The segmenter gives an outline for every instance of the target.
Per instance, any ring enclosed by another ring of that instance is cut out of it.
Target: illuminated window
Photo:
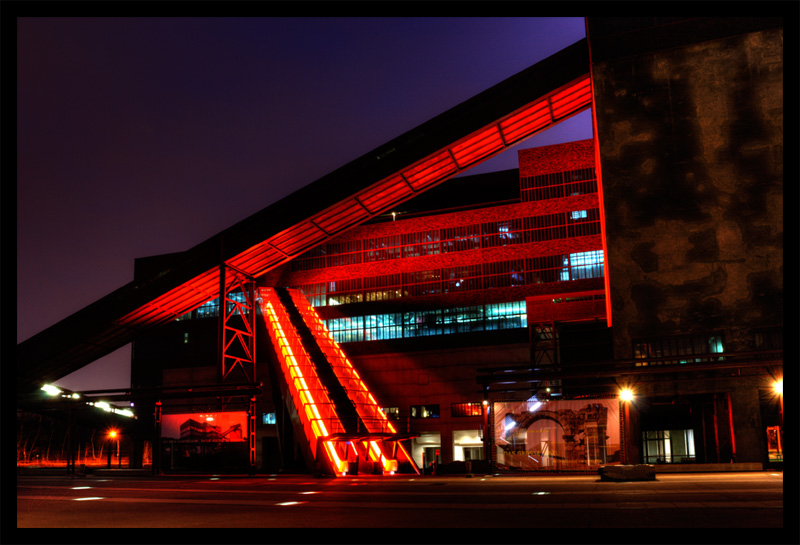
[[[390,300],[398,298],[403,296],[403,280],[401,274],[393,274],[374,277],[368,277],[363,279],[364,295],[364,300],[369,302]]]
[[[580,211],[572,211],[570,214],[572,219],[575,220],[586,218],[587,218],[587,212],[586,210],[582,210]]]
[[[197,318],[204,318],[217,317],[219,314],[219,300],[220,299],[216,298],[204,304],[197,308],[194,312],[194,316]]]
[[[328,282],[327,288],[328,296],[327,301],[328,305],[338,305],[352,303],[361,302],[363,298],[362,285],[362,279],[358,278],[356,279],[348,279]]]
[[[564,281],[592,278],[598,278],[603,277],[603,250],[598,251],[582,252],[563,256],[562,261],[564,266],[562,269],[560,279]]]
[[[695,461],[695,451],[693,429],[686,429],[682,430],[667,430],[643,431],[643,460],[645,464],[660,464],[690,462]]]
[[[474,306],[371,315],[326,320],[326,325],[337,342],[354,342],[384,340],[505,329],[522,328],[527,327],[527,316],[525,300],[512,302]]]
[[[690,334],[634,340],[633,345],[634,359],[639,360],[634,365],[639,366],[695,363],[714,361],[722,361],[725,357],[712,357],[712,355],[724,353],[724,344],[722,334],[718,333],[709,333],[705,334]]]
[[[442,334],[466,333],[483,330],[485,329],[484,320],[484,306],[473,306],[475,307],[443,309],[443,323]]]
[[[441,230],[441,252],[445,253],[472,250],[481,248],[481,240],[480,225],[475,224],[473,225],[465,225]]]
[[[395,420],[399,419],[400,413],[399,407],[385,407],[381,409],[385,415],[390,419]]]
[[[451,405],[451,415],[454,417],[465,417],[482,416],[482,404],[479,402],[472,402],[470,403],[456,403]]]
[[[364,242],[364,262],[370,262],[381,261],[400,258],[402,254],[401,249],[401,239],[400,235],[389,236],[367,239]]]
[[[327,302],[327,283],[323,282],[300,286],[299,288],[312,306],[316,307],[321,306],[325,306]]]
[[[410,413],[411,418],[439,418],[439,405],[437,404],[435,405],[417,405],[411,406]]]
[[[276,416],[274,412],[269,412],[271,413],[262,413],[262,424],[268,425],[272,425],[276,424]]]
[[[486,330],[521,328],[527,326],[527,319],[526,306],[524,301],[517,301],[490,305],[486,305]]]
[[[342,318],[327,320],[326,325],[332,335],[337,343],[354,342],[359,342],[364,340],[364,316],[356,316],[354,317]]]
[[[483,271],[481,264],[446,268],[441,269],[441,277],[443,280],[443,287],[444,293],[448,293],[482,289],[483,285],[482,281]]]
[[[364,340],[368,341],[394,339],[403,337],[403,324],[402,313],[394,313],[390,314],[385,314],[364,316],[364,325],[365,329],[364,336]]]
[[[440,231],[437,229],[427,231],[411,233],[406,233],[401,235],[402,251],[402,257],[405,258],[439,254],[440,250],[440,242],[439,244]]]
[[[600,234],[600,216],[598,208],[589,209],[466,225],[450,228],[431,230],[324,245],[315,248],[292,260],[292,271],[299,271],[372,262],[456,252],[589,235]]]

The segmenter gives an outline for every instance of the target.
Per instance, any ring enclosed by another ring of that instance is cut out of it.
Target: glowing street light
[[[58,395],[62,393],[62,390],[54,386],[49,384],[45,384],[40,389],[49,395],[54,395],[52,396]]]
[[[773,388],[776,394],[780,396],[784,395],[783,394],[783,380],[781,379],[777,379],[773,384]]]
[[[631,389],[627,388],[622,388],[624,389],[620,390],[619,396],[620,400],[627,403],[633,401],[634,397],[633,391]]]
[[[120,450],[119,437],[119,432],[115,429],[110,429],[108,432],[108,438],[110,442],[116,440],[117,452],[118,463],[121,468]],[[108,467],[111,468],[111,460],[112,456],[111,447],[108,450]]]

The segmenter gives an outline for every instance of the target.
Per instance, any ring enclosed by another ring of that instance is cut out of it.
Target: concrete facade
[[[716,34],[682,43],[679,31],[641,28],[664,39],[671,47],[627,51],[606,49],[592,66],[603,195],[615,359],[633,359],[635,340],[691,334],[721,334],[727,352],[748,352],[759,349],[758,331],[783,328],[783,30],[767,21],[762,28],[741,32],[738,20],[723,20]],[[660,380],[637,386],[645,397],[676,400],[694,398],[693,402],[709,419],[696,425],[714,425],[718,440],[714,454],[705,449],[706,462],[761,462],[766,448],[758,392],[770,390],[773,376],[747,377],[719,372],[700,376],[660,375]],[[611,43],[609,29],[597,21],[597,43]],[[629,44],[635,44],[635,32],[627,28]],[[589,38],[591,44],[593,25],[589,20]]]
[[[722,328],[729,350],[753,350],[752,327],[783,324],[783,33],[781,28],[762,31],[600,62],[593,65],[597,126],[606,215],[606,231],[616,358],[631,358],[631,338]]]

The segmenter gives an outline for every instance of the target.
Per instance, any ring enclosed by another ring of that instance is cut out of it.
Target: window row
[[[459,403],[451,405],[451,417],[457,417],[482,416],[482,404],[479,402],[472,402],[468,403]],[[440,418],[440,410],[438,404],[428,404],[426,405],[414,405],[410,407],[409,414],[411,418]],[[391,419],[396,420],[401,419],[400,408],[395,406],[382,408],[385,415]]]
[[[449,267],[371,277],[329,281],[297,286],[315,307],[353,303],[382,301],[400,298],[444,294],[467,291],[509,287],[603,277],[603,250],[592,251],[453,267]]]
[[[713,354],[721,354],[725,352],[722,333],[709,333],[707,334],[689,334],[654,338],[633,340],[634,357],[637,361],[635,366],[682,364],[697,362],[719,361],[725,359],[721,357],[714,357]]]
[[[522,202],[536,201],[597,192],[596,172],[594,168],[577,169],[577,170],[524,177],[520,178],[521,196]]]
[[[600,234],[600,216],[598,208],[490,222],[364,239],[353,241],[320,245],[292,261],[292,270],[296,271],[440,254],[559,239]]]
[[[219,316],[219,297],[205,303],[199,307],[177,318],[176,321],[181,321],[191,319],[195,319],[215,317]],[[241,303],[246,303],[246,295],[240,291],[228,293],[227,297],[233,301]],[[240,310],[233,308],[237,305],[229,301],[227,305],[229,314],[232,310],[234,314],[238,314]]]
[[[393,313],[330,319],[325,322],[335,341],[341,343],[396,339],[503,329],[522,328],[527,327],[527,318],[525,300],[504,303],[464,307]]]

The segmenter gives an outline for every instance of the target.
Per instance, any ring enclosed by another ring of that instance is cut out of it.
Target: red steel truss
[[[300,421],[306,456],[318,470],[339,476],[346,475],[354,464],[358,464],[359,472],[390,474],[397,472],[400,462],[407,462],[415,472],[420,473],[412,458],[400,441],[409,437],[399,434],[383,412],[348,359],[304,296],[297,290],[286,290],[294,307],[290,308],[274,288],[259,288],[259,296],[262,313],[281,367],[281,373]],[[358,417],[355,422],[349,420],[343,406],[334,402],[336,388],[343,388]],[[289,315],[296,311],[313,336],[313,341],[303,336]],[[329,364],[335,378],[326,378],[321,368],[324,363]],[[313,355],[318,349],[326,360],[321,363]]]
[[[248,275],[231,267],[222,265],[220,273],[220,384],[230,381],[256,383],[255,348],[255,279]],[[236,298],[233,294],[242,294]]]

